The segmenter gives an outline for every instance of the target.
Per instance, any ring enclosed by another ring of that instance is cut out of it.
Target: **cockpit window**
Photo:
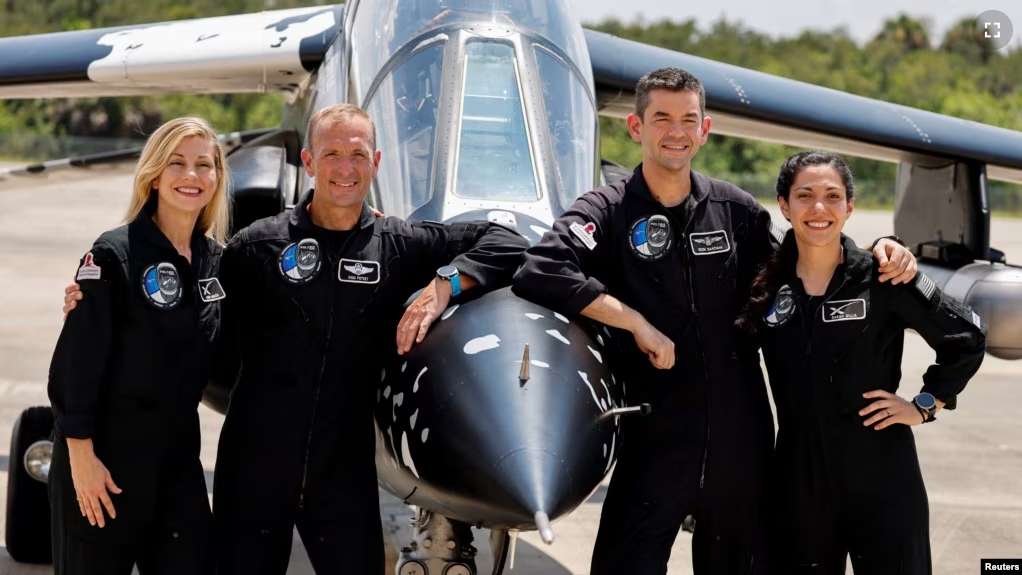
[[[376,74],[399,49],[413,39],[435,30],[435,34],[461,26],[489,24],[540,35],[561,48],[575,62],[589,62],[583,32],[568,9],[569,3],[564,1],[523,0],[367,0],[358,3],[352,33],[353,46],[360,54],[354,74],[357,95],[361,99],[365,97]],[[589,66],[581,66],[580,71],[588,82],[592,82]]]
[[[528,132],[526,126],[515,51],[510,44],[482,41],[467,43],[465,50],[464,88],[459,133],[458,155],[454,191],[457,196],[473,199],[533,202],[539,199],[539,192]]]
[[[543,98],[552,146],[556,158],[553,164],[556,177],[555,184],[560,204],[566,209],[576,198],[594,187],[596,140],[596,112],[582,84],[564,64],[543,49],[537,48],[535,52],[542,86]]]
[[[366,110],[375,121],[377,133],[377,147],[383,154],[376,182],[387,202],[379,208],[389,214],[405,217],[430,199],[432,194],[432,178],[440,84],[443,60],[444,43],[438,43],[424,49],[393,69],[378,87]],[[392,197],[398,203],[392,204]]]

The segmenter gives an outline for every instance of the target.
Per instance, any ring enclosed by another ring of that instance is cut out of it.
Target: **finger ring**
[[[892,415],[889,408],[886,409],[887,415],[889,417],[893,416]]]

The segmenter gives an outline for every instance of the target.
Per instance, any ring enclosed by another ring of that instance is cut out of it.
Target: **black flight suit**
[[[774,306],[759,323],[765,361],[778,414],[777,460],[777,550],[782,574],[844,575],[847,554],[851,554],[854,572],[875,575],[922,575],[931,573],[927,498],[910,425],[895,424],[880,431],[862,424],[875,413],[861,417],[857,412],[879,399],[863,398],[864,392],[880,389],[895,393],[899,388],[905,328],[915,329],[936,352],[936,361],[924,375],[922,389],[954,408],[957,396],[981,366],[986,341],[975,314],[944,294],[921,272],[912,284],[879,283],[878,261],[843,235],[845,262],[837,268],[824,296],[808,297],[793,270],[788,270]]]
[[[211,548],[212,520],[200,455],[200,431],[197,407],[206,384],[220,318],[220,300],[225,295],[217,279],[221,247],[198,232],[191,239],[192,264],[180,255],[152,220],[155,200],[131,223],[102,234],[82,261],[77,280],[84,296],[75,311],[69,314],[57,343],[49,373],[48,391],[55,416],[55,437],[49,481],[55,573],[60,574],[130,573],[136,561],[141,573],[213,573]],[[96,454],[123,493],[110,495],[117,515],[113,520],[107,514],[105,527],[92,526],[80,511],[72,478],[66,438],[92,438]]]
[[[528,242],[508,229],[485,222],[451,224],[409,223],[393,217],[378,218],[364,205],[359,224],[350,232],[329,231],[312,224],[307,208],[313,196],[310,191],[296,209],[257,222],[237,234],[226,248],[222,268],[225,289],[241,296],[224,310],[224,343],[234,340],[241,364],[220,439],[215,478],[214,513],[220,548],[218,560],[221,574],[284,573],[290,556],[293,529],[296,525],[317,573],[383,574],[384,555],[376,473],[374,420],[375,392],[385,359],[395,353],[396,328],[408,297],[436,277],[436,269],[449,263],[477,281],[481,292],[508,284]]]
[[[675,343],[676,364],[670,370],[656,370],[625,330],[611,331],[622,352],[613,364],[629,405],[651,404],[650,416],[622,418],[622,447],[604,505],[592,565],[592,574],[663,574],[681,523],[689,513],[695,513],[694,568],[697,575],[762,573],[764,567],[766,486],[773,443],[773,422],[757,351],[748,338],[739,338],[733,324],[755,274],[775,248],[768,212],[749,195],[730,184],[693,172],[691,194],[680,207],[668,209],[652,197],[639,165],[630,178],[586,193],[557,221],[541,242],[527,251],[513,284],[515,294],[567,315],[576,315],[603,293],[608,293],[638,312]]]

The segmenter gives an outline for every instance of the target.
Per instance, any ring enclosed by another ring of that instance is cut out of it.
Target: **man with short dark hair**
[[[653,412],[646,417],[622,419],[622,448],[604,506],[590,573],[640,575],[665,573],[671,549],[685,516],[696,516],[693,556],[695,574],[757,575],[766,571],[766,528],[769,467],[773,448],[773,422],[755,343],[739,336],[733,326],[759,267],[777,247],[768,212],[753,197],[731,184],[692,171],[691,160],[707,140],[712,120],[705,113],[705,94],[701,82],[683,70],[666,68],[646,74],[636,87],[636,112],[627,118],[630,136],[642,144],[643,160],[630,178],[586,193],[557,221],[539,244],[527,250],[513,284],[514,293],[564,314],[580,314],[613,327],[613,340],[620,349],[615,365],[629,405],[649,403]],[[915,261],[905,249],[887,240],[876,249],[887,278],[911,279]]]

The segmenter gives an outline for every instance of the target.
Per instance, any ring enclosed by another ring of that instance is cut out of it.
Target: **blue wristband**
[[[452,296],[458,296],[461,292],[460,275],[455,275],[449,279],[452,287]]]

